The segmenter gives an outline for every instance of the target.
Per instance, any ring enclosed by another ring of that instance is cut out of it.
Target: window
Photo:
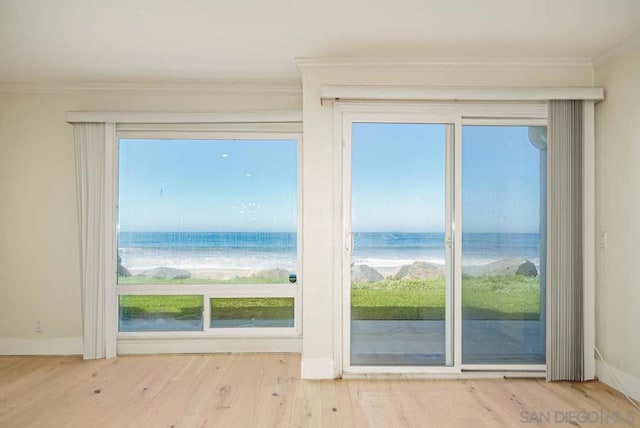
[[[196,295],[119,295],[119,330],[123,332],[142,331],[200,331],[203,327],[203,297]]]
[[[217,327],[236,328],[255,327],[293,327],[294,315],[294,299],[290,298],[212,298],[210,301],[211,308],[210,327]]]
[[[250,133],[223,138],[129,138],[121,135],[119,141],[118,258],[119,332],[123,334],[135,332],[196,331],[208,333],[260,334],[266,332],[298,334],[300,277],[298,267],[299,242],[298,229],[298,136],[292,135],[258,137]]]

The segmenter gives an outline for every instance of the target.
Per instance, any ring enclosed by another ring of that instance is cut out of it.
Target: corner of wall
[[[594,84],[597,82],[596,75],[598,71],[626,55],[627,54],[636,50],[640,49],[640,30],[627,38],[597,55],[592,59],[594,80]]]
[[[602,360],[596,359],[596,373],[598,380],[615,389],[628,395],[635,400],[640,400],[640,379],[614,367],[606,367]]]
[[[596,255],[596,344],[610,363],[608,368],[601,360],[596,360],[596,373],[599,380],[615,389],[624,391],[636,400],[640,399],[640,364],[637,356],[640,344],[637,328],[640,316],[636,310],[640,301],[634,264],[637,258],[636,243],[640,235],[640,230],[637,226],[637,216],[640,211],[640,198],[634,190],[640,176],[638,168],[640,153],[636,148],[639,135],[636,118],[640,112],[640,84],[637,78],[640,68],[640,32],[594,59],[595,83],[604,87],[606,94],[605,101],[596,105],[596,236],[598,248]]]

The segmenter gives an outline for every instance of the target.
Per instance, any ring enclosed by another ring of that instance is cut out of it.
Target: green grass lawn
[[[159,317],[186,320],[200,319],[202,315],[203,296],[183,295],[124,295],[120,297],[120,318],[127,319],[141,318],[142,319]]]
[[[127,295],[120,297],[120,309],[121,317],[125,319],[140,318],[153,318],[158,317],[185,320],[201,319],[203,304],[203,296],[173,295]],[[293,318],[294,310],[294,298],[217,298],[211,300],[211,312],[214,319],[284,319]]]
[[[156,278],[149,278],[141,276],[134,276],[125,277],[119,276],[118,279],[118,284],[125,285],[165,284],[287,284],[290,282],[286,279],[269,277],[254,276],[248,277],[237,277],[233,279],[223,280],[218,280],[197,278],[177,279],[172,280]]]
[[[364,320],[435,320],[444,318],[445,289],[443,279],[423,280],[398,280],[388,279],[371,284],[352,284],[352,318]],[[463,279],[463,318],[481,320],[506,320],[539,319],[539,277],[501,276],[468,277]],[[184,319],[197,319],[201,317],[203,301],[202,296],[120,296],[121,317],[129,318],[162,317]],[[257,318],[266,319],[289,318],[293,315],[292,299],[282,298],[261,299],[257,298],[228,299],[215,299],[212,303],[212,312],[217,319],[246,319]],[[174,284],[187,283],[211,283],[211,281],[191,279],[186,280],[164,281],[150,279],[148,283]],[[140,277],[119,278],[119,284],[140,283]],[[253,278],[245,283],[267,283],[282,282],[277,280],[265,281]]]
[[[427,320],[444,319],[445,305],[445,288],[443,279],[422,280],[393,280],[389,279],[372,284],[353,284],[352,289],[352,319],[365,319],[369,320],[384,319],[414,320],[418,319]],[[510,276],[463,277],[463,293],[462,298],[463,318],[485,320],[508,319],[539,319],[539,279],[512,275]]]
[[[234,299],[223,298],[211,299],[211,309],[212,319],[218,320],[233,319],[258,319],[262,320],[283,319],[294,319],[294,298],[232,298]]]

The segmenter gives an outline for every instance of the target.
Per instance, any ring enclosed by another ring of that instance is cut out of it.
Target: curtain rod
[[[406,101],[537,101],[560,100],[579,100],[600,101],[604,99],[604,90],[600,87],[429,87],[407,86],[370,86],[348,85],[322,85],[321,90],[321,100],[383,100]]]

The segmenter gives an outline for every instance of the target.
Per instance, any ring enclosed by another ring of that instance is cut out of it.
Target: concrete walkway
[[[353,320],[351,326],[351,361],[353,365],[445,365],[445,321],[368,320]],[[463,364],[545,364],[544,329],[540,321],[522,320],[463,320]]]

